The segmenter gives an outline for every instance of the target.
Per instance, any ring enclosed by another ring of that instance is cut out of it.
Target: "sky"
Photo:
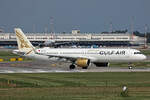
[[[111,30],[110,23],[112,23],[112,29],[115,30],[122,30],[127,29],[131,32],[131,25],[133,30],[137,30],[141,32],[145,32],[145,25],[150,26],[150,0],[0,0],[0,28],[4,29],[5,32],[13,32],[13,31],[15,27],[19,27],[23,29],[23,31],[28,32],[42,32],[46,31],[51,32],[49,31],[60,32],[71,32],[72,29],[78,29],[82,32],[100,32],[109,31]],[[49,24],[52,23],[54,24]]]

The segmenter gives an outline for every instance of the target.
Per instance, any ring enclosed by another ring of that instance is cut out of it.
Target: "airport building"
[[[140,45],[144,45],[145,41],[145,38],[129,34],[130,33],[80,33],[80,30],[72,30],[72,32],[70,33],[25,33],[28,39],[36,46],[40,44],[45,42],[46,41],[55,41],[57,43],[68,42],[72,42],[76,45],[90,45],[107,46],[129,46],[134,45],[138,46]],[[0,33],[0,46],[15,46],[17,45],[15,33]]]

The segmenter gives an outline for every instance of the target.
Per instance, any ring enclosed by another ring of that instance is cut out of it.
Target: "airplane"
[[[75,69],[76,67],[80,67],[83,69],[87,69],[90,64],[92,63],[96,65],[98,67],[108,67],[110,62],[128,62],[132,63],[133,62],[137,62],[145,60],[147,57],[138,50],[129,48],[51,48],[47,47],[41,48],[36,48],[32,45],[23,32],[20,28],[15,28],[14,30],[16,35],[18,47],[18,50],[14,50],[13,53],[16,54],[27,57],[44,61],[53,61],[57,62],[59,61],[64,62],[68,62],[72,64],[68,67],[71,69]]]

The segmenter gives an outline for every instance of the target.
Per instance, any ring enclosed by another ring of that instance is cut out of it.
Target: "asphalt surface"
[[[61,63],[63,62],[59,63],[48,62],[36,61],[31,61],[29,62],[6,62],[2,63],[1,61],[0,66],[0,73],[42,73],[63,72],[150,72],[150,68],[143,67],[141,68],[137,67],[139,68],[134,67],[133,69],[129,69],[128,67],[97,67],[94,65],[93,64],[88,67],[88,69],[83,69],[79,67],[76,67],[76,69],[72,70],[69,69],[69,65],[71,64],[67,63]]]

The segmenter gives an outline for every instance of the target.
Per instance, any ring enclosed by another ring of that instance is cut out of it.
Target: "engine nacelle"
[[[96,63],[93,63],[97,66],[95,67],[108,67],[109,65],[109,63],[107,62],[98,63],[100,62]]]
[[[90,63],[90,60],[85,58],[80,58],[76,60],[75,64],[80,67],[88,67]]]

